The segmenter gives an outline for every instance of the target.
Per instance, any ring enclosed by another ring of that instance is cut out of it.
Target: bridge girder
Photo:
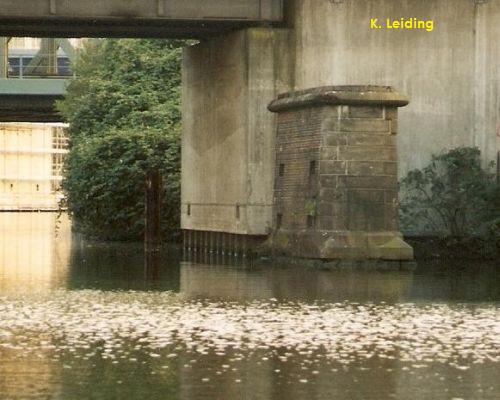
[[[283,0],[126,0],[85,0],[26,0],[20,1],[0,0],[0,36],[73,37],[149,37],[192,38],[203,39],[222,34],[231,30],[252,26],[267,26],[281,23],[283,19]]]
[[[62,122],[62,118],[55,108],[55,101],[63,99],[68,81],[67,79],[0,79],[0,122]]]

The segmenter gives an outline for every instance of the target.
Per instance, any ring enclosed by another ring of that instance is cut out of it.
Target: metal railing
[[[43,64],[31,65],[33,57],[29,56],[20,56],[18,57],[9,57],[7,67],[7,78],[27,79],[34,78],[67,78],[73,75],[71,71],[69,58],[65,57],[58,57],[56,63],[48,65],[49,64]]]

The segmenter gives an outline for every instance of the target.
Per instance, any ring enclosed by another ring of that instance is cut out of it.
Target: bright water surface
[[[54,214],[20,214],[0,213],[0,399],[270,399],[283,400],[306,399],[385,399],[474,400],[500,398],[500,276],[498,266],[475,263],[421,265],[416,272],[382,272],[324,271],[282,265],[252,266],[181,262],[173,249],[159,260],[145,263],[141,245],[93,244],[71,236],[67,218],[56,224]]]

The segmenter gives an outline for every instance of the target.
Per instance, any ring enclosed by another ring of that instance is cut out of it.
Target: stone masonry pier
[[[266,245],[274,253],[316,259],[366,259],[413,260],[413,249],[403,241],[398,229],[398,196],[396,135],[397,131],[397,109],[408,104],[408,100],[389,87],[377,86],[332,86],[283,94],[270,104],[269,110],[278,114],[276,148],[274,211],[274,232]]]

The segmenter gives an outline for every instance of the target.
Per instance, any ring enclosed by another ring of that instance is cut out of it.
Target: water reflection
[[[74,237],[72,250],[68,268],[68,279],[66,288],[71,289],[129,290],[162,290],[179,291],[180,257],[179,249],[175,247],[167,247],[160,252],[152,255],[145,254],[142,243],[108,243],[88,242],[79,237]]]
[[[11,290],[17,290],[21,287],[25,287],[38,290],[45,289],[52,289],[64,286],[67,278],[68,266],[71,249],[71,230],[69,218],[64,214],[60,216],[54,213],[0,213],[0,291]]]
[[[61,390],[61,370],[60,366],[51,362],[50,357],[45,357],[42,355],[23,355],[22,357],[7,353],[0,345],[0,399],[34,399],[55,398],[59,397]]]
[[[487,400],[499,398],[498,367],[500,356],[499,275],[494,265],[463,264],[450,266],[422,264],[416,272],[326,271],[282,265],[263,265],[256,263],[217,264],[180,262],[176,249],[168,249],[156,258],[145,257],[142,244],[91,243],[71,234],[68,219],[56,223],[55,214],[0,214],[0,399],[81,398],[108,399],[292,399],[405,399],[440,400],[461,399]]]
[[[390,303],[410,301],[415,302],[500,302],[500,276],[497,266],[493,263],[479,263],[471,261],[466,261],[459,264],[452,262],[448,265],[436,262],[420,263],[416,272],[396,271],[357,271],[339,270],[327,271],[297,266],[275,265],[248,263],[236,265],[221,265],[187,262],[182,263],[180,278],[181,293],[191,299],[201,298],[234,300],[239,301],[275,298],[282,300],[314,301],[319,299],[332,302],[348,300],[355,302],[377,302],[384,301]]]
[[[387,272],[323,271],[297,267],[253,265],[236,267],[232,266],[200,264],[183,261],[181,271],[181,293],[188,298],[208,298],[214,300],[232,300],[243,301],[274,298],[281,300],[290,300],[313,301],[319,299],[332,302],[348,300],[355,301],[382,301],[395,302],[408,298],[413,280],[413,274],[409,272]]]

